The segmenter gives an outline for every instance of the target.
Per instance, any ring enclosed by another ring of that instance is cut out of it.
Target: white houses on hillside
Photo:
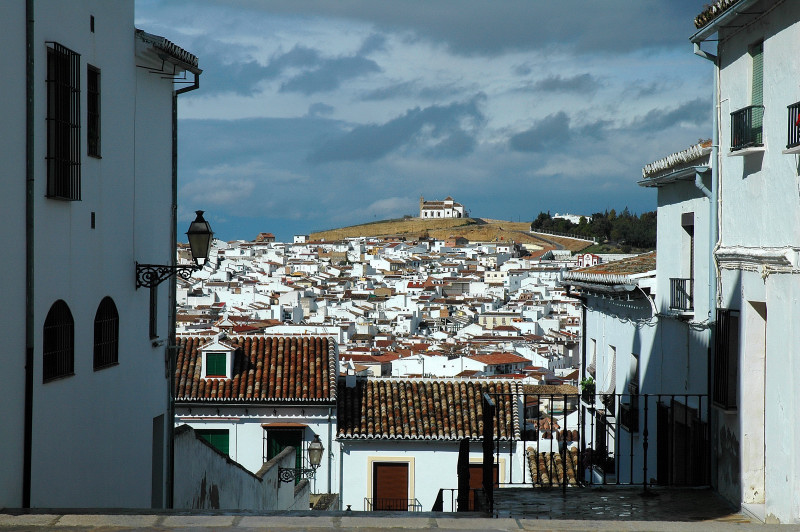
[[[174,306],[166,283],[152,292],[136,288],[135,263],[175,264],[175,232],[174,115],[177,97],[173,76],[196,82],[200,71],[196,57],[165,39],[134,29],[134,0],[112,2],[39,0],[37,2],[0,2],[0,101],[3,177],[0,210],[8,223],[0,238],[5,263],[3,287],[4,311],[0,329],[4,343],[0,381],[3,398],[0,414],[0,507],[163,507],[169,503],[169,391],[167,346]]]
[[[711,156],[714,202],[719,204],[719,239],[713,256],[714,266],[721,273],[713,286],[718,286],[712,385],[713,402],[711,428],[715,457],[712,481],[723,496],[735,503],[741,503],[764,519],[800,523],[800,468],[796,467],[800,457],[800,366],[797,362],[800,345],[800,201],[798,194],[798,154],[800,150],[800,89],[797,82],[800,63],[796,48],[800,37],[800,2],[765,0],[715,1],[695,21],[698,30],[691,38],[698,54],[713,62],[716,87],[709,86],[709,95],[713,98],[716,152]]]

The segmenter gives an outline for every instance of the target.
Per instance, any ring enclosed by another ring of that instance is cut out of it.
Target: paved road
[[[733,515],[731,519],[701,522],[550,520],[513,518],[455,517],[426,514],[413,517],[377,516],[360,513],[326,513],[321,515],[301,514],[270,514],[266,515],[238,514],[156,513],[67,513],[47,512],[27,514],[4,513],[0,512],[0,531],[21,530],[107,531],[111,532],[136,529],[155,530],[246,530],[261,529],[295,531],[300,530],[345,530],[360,531],[393,529],[398,530],[411,530],[432,529],[462,531],[468,530],[483,531],[576,531],[581,530],[604,531],[760,531],[772,529],[777,526],[754,524]],[[790,529],[800,530],[800,527],[780,527],[781,530]]]

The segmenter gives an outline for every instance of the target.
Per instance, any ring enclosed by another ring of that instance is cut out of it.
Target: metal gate
[[[708,421],[709,405],[708,396],[703,394],[486,394],[484,398],[484,469],[498,462],[505,452],[509,464],[513,464],[506,479],[495,487],[491,482],[484,487],[491,503],[493,488],[507,486],[559,487],[566,493],[568,487],[599,485],[640,485],[646,490],[652,485],[675,486],[707,486],[710,478],[710,454]],[[499,445],[499,439],[493,428],[493,404],[501,400],[515,400],[519,417],[517,446]]]

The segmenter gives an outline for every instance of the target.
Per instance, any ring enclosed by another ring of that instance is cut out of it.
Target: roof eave
[[[759,0],[739,0],[741,1],[731,6],[720,15],[703,27],[698,30],[695,34],[690,37],[690,42],[698,44],[707,39],[739,15],[739,10],[748,8]]]
[[[706,171],[710,167],[706,165],[698,165],[679,169],[664,175],[646,178],[637,182],[638,185],[645,187],[656,187],[682,180],[687,180],[694,179],[696,173]]]

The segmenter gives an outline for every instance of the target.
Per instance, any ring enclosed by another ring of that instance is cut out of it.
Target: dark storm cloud
[[[375,2],[370,0],[347,0],[335,2],[319,2],[315,0],[275,0],[266,3],[259,0],[237,0],[236,4],[273,13],[307,16],[326,16],[364,21],[390,31],[410,31],[422,38],[444,43],[452,52],[467,55],[494,55],[513,50],[541,49],[551,45],[567,45],[580,52],[629,52],[651,47],[685,47],[687,38],[694,33],[693,19],[702,9],[702,3],[697,0],[607,0],[602,1],[572,0],[506,0],[499,2],[480,0],[408,0],[402,3]]]
[[[362,95],[361,99],[365,101],[379,101],[388,100],[396,98],[409,97],[415,96],[418,92],[418,81],[414,80],[381,87],[367,92]]]
[[[459,153],[464,153],[474,145],[464,138],[470,135],[462,130],[461,124],[466,118],[477,124],[484,123],[484,117],[479,108],[479,103],[485,98],[481,95],[467,102],[450,104],[445,106],[436,105],[424,108],[414,108],[402,115],[383,124],[361,125],[342,135],[322,143],[308,158],[311,163],[321,163],[337,161],[375,161],[402,147],[413,143],[422,134],[423,128],[431,138],[440,140],[442,150],[435,154],[451,157]]]
[[[628,129],[635,131],[642,131],[657,132],[674,126],[683,123],[694,125],[702,125],[708,123],[711,112],[710,104],[706,99],[699,98],[684,103],[673,109],[653,109],[643,116],[638,117],[633,120]]]
[[[417,97],[428,100],[434,101],[455,96],[465,92],[467,88],[453,84],[433,85],[423,86],[420,80],[412,80],[382,87],[366,92],[360,97],[364,101],[382,101],[400,98],[412,98]]]
[[[512,136],[509,140],[509,145],[512,150],[520,152],[540,152],[558,147],[568,142],[571,136],[570,127],[570,118],[562,111],[549,115],[537,122],[529,129]]]
[[[377,51],[381,51],[385,50],[386,46],[386,36],[379,34],[372,34],[363,42],[359,50],[358,55],[368,55],[373,52]]]
[[[601,85],[597,78],[587,73],[568,77],[563,77],[559,75],[552,76],[538,80],[526,86],[520,90],[527,92],[548,92],[557,93],[570,92],[586,94],[594,93]]]
[[[457,130],[436,145],[425,154],[429,157],[436,159],[457,158],[472,153],[475,149],[477,142],[473,136],[461,130]]]
[[[599,141],[605,140],[607,136],[607,132],[611,129],[612,123],[610,120],[603,120],[601,119],[578,128],[576,134],[580,137],[588,137],[594,140]]]
[[[281,85],[280,92],[298,92],[306,95],[335,90],[346,80],[381,71],[380,67],[373,61],[363,57],[355,56],[323,60],[317,68],[296,75]]]

